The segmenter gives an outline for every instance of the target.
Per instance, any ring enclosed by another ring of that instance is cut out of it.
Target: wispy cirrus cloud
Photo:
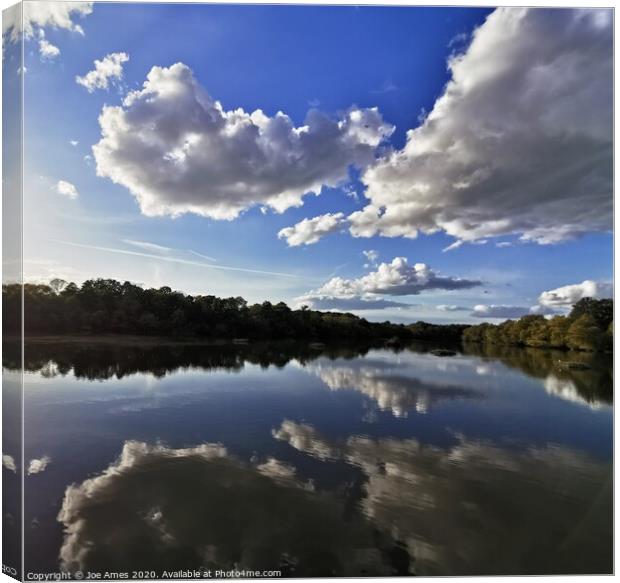
[[[161,253],[169,253],[173,250],[172,248],[149,242],[126,239],[123,239],[122,242],[127,244],[147,251]]]
[[[195,261],[174,256],[129,250],[125,249],[80,243],[56,239],[50,239],[51,242],[74,247],[79,248],[95,250],[110,253],[140,257],[166,262],[226,271],[233,271],[252,274],[283,277],[299,279],[316,279],[307,276],[296,274],[240,267],[217,264],[213,264]]]

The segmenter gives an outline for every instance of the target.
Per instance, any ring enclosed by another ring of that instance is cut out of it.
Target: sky
[[[273,301],[355,313],[374,321],[495,322],[528,314],[564,314],[581,296],[608,297],[612,294],[612,12],[606,9],[577,10],[319,6],[284,6],[25,2],[23,18],[3,18],[4,85],[24,88],[24,280],[43,282],[55,277],[78,282],[97,277],[127,280],[150,287],[168,286],[190,294],[245,297],[249,302]],[[24,42],[23,68],[17,49]]]

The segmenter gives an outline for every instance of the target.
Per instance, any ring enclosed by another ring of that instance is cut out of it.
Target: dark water
[[[612,571],[612,360],[521,349],[483,351],[473,346],[453,357],[436,357],[421,346],[403,350],[320,350],[291,346],[241,347],[32,344],[27,347],[25,393],[26,573],[65,570],[118,571],[211,568],[280,569],[285,576],[332,575],[606,573]],[[561,371],[554,365],[558,358],[590,362],[591,370]],[[5,373],[11,381],[12,355],[5,349]]]

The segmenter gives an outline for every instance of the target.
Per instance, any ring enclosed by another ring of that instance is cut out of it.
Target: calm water
[[[31,345],[27,348],[25,400],[26,444],[26,571],[87,570],[172,570],[198,567],[280,569],[287,575],[592,573],[612,571],[612,361],[580,355],[569,357],[590,360],[591,370],[559,372],[553,362],[567,355],[520,349],[483,352],[471,347],[453,357],[436,357],[421,346],[396,352],[384,349],[327,351],[289,346],[252,347],[64,345]],[[5,348],[5,390],[11,390],[11,356]]]

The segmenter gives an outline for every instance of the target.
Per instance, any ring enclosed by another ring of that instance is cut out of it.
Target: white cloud
[[[363,250],[365,251],[361,251],[368,261],[368,264],[364,267],[371,266],[375,266],[379,257],[379,252],[375,250]]]
[[[443,305],[439,305],[435,306],[435,309],[439,311],[448,312],[461,311],[465,311],[469,309],[465,307],[456,305],[449,305],[441,304]]]
[[[367,169],[362,178],[369,204],[349,217],[353,236],[369,237],[374,235],[416,237],[418,233],[446,232],[461,242],[517,233],[522,239],[543,244],[560,242],[588,232],[611,230],[612,210],[612,79],[613,67],[611,10],[555,10],[499,7],[475,32],[466,52],[448,61],[452,79],[421,126],[408,132],[406,145]]]
[[[416,295],[425,290],[445,290],[468,289],[480,285],[481,281],[442,276],[423,263],[409,265],[406,257],[396,257],[389,263],[381,263],[375,271],[355,280],[348,280],[337,277],[333,278],[320,288],[320,292],[340,297],[353,294],[383,294],[400,296],[409,295]]]
[[[51,461],[51,458],[48,456],[44,456],[36,459],[32,459],[29,463],[27,470],[27,474],[30,475],[37,474],[43,472],[47,467]]]
[[[347,178],[350,164],[362,168],[373,162],[377,148],[393,132],[393,127],[385,123],[377,109],[350,109],[336,120],[316,110],[309,110],[303,126],[295,127],[290,117],[280,111],[271,118],[260,110],[249,113],[241,109],[227,111],[200,86],[189,67],[180,62],[167,68],[153,66],[142,89],[128,94],[120,107],[105,106],[100,116],[102,139],[93,147],[98,174],[126,187],[134,194],[143,213],[149,216],[178,215],[189,212],[216,219],[233,219],[246,209],[255,205],[270,207],[278,212],[301,205],[303,195],[310,192],[319,193],[323,186],[336,187]]]
[[[484,304],[476,305],[470,315],[478,318],[499,319],[508,319],[519,318],[526,315],[538,315],[549,316],[567,313],[577,301],[586,297],[591,297],[597,299],[613,297],[613,284],[606,282],[597,282],[590,280],[586,280],[581,283],[561,287],[541,293],[538,299],[538,304],[530,307],[505,305],[488,305]]]
[[[491,305],[482,304],[476,305],[470,315],[474,317],[493,319],[517,319],[527,315],[533,315],[550,316],[558,313],[556,310],[547,306],[537,305],[529,307],[504,305]]]
[[[2,464],[6,469],[10,471],[15,472],[17,471],[15,460],[12,456],[7,454],[3,454],[2,459]]]
[[[292,246],[309,245],[317,242],[326,234],[339,230],[343,222],[344,217],[343,213],[329,213],[310,219],[304,219],[292,227],[283,228],[278,234],[278,239],[286,239],[288,246]]]
[[[60,51],[57,47],[53,45],[43,38],[44,39],[39,40],[39,53],[42,60],[52,60],[60,55]]]
[[[480,285],[481,281],[464,279],[439,275],[424,263],[408,264],[407,258],[397,257],[390,263],[381,263],[376,270],[356,279],[347,279],[339,277],[333,277],[321,287],[297,298],[297,302],[308,303],[318,308],[328,309],[328,305],[335,309],[339,309],[339,305],[365,305],[361,302],[375,302],[374,308],[381,307],[410,307],[410,304],[399,304],[381,300],[380,295],[397,296],[416,295],[427,290],[450,290],[467,289]],[[372,309],[368,303],[366,309]],[[363,309],[358,307],[347,309]],[[385,305],[381,306],[382,301]]]
[[[466,242],[460,239],[454,242],[443,249],[442,252],[447,252],[459,248]],[[468,243],[476,245],[485,245],[488,241],[485,239],[477,239],[479,240],[468,241]]]
[[[76,140],[70,140],[69,144],[70,143],[73,147],[75,147],[80,143]]]
[[[46,27],[68,30],[83,35],[84,31],[81,26],[74,21],[76,17],[81,18],[92,13],[93,9],[93,2],[65,2],[29,1],[23,3],[23,21],[19,10],[10,11],[14,18],[3,19],[3,38],[7,35],[12,42],[17,42],[23,32],[25,38],[32,38],[36,30]]]
[[[551,290],[542,292],[538,300],[540,305],[552,308],[569,308],[581,299],[586,297],[590,297],[598,299],[613,297],[613,285],[608,282],[598,282],[590,280],[586,280],[581,283],[564,286]]]
[[[447,252],[458,248],[462,246],[463,245],[463,241],[461,240],[457,240],[443,249],[442,248],[442,252]]]
[[[123,52],[111,53],[107,55],[101,60],[94,60],[95,68],[83,76],[76,76],[75,79],[77,83],[85,87],[90,94],[97,89],[108,89],[109,86],[121,80],[123,75],[123,64],[129,60],[129,56]]]
[[[77,198],[79,193],[74,185],[67,181],[61,180],[57,182],[56,189],[57,192],[62,195],[73,199]]]

